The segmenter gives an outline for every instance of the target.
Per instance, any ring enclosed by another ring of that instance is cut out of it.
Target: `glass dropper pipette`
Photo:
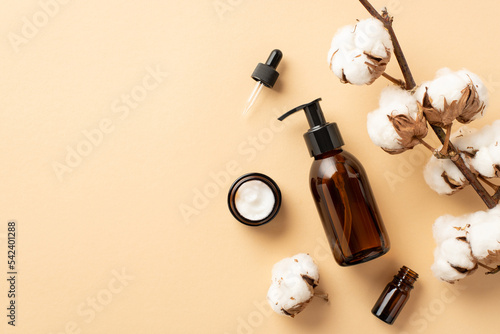
[[[264,86],[271,88],[273,87],[279,75],[276,69],[281,60],[283,55],[281,51],[276,49],[271,52],[265,64],[259,63],[252,74],[252,78],[257,81],[257,82],[249,98],[248,98],[246,106],[243,112],[243,116],[251,109]]]

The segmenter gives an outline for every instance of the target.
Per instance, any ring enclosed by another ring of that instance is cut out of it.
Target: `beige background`
[[[444,213],[462,214],[485,208],[470,188],[453,197],[439,197],[425,185],[421,170],[428,153],[420,149],[398,156],[389,156],[370,142],[365,129],[366,113],[377,107],[378,95],[387,82],[382,79],[367,87],[343,86],[328,69],[326,58],[331,38],[338,28],[369,16],[357,1],[224,0],[184,1],[61,1],[47,7],[52,16],[43,13],[43,1],[3,1],[0,12],[0,75],[1,109],[0,217],[2,333],[24,333],[427,333],[496,331],[500,296],[499,277],[485,277],[481,271],[453,287],[434,278],[429,269],[433,259],[432,221]],[[379,260],[349,268],[340,268],[325,247],[326,240],[308,189],[309,158],[302,137],[307,121],[300,115],[283,124],[274,123],[275,115],[321,96],[327,119],[338,122],[346,143],[345,149],[357,156],[366,167],[392,242],[392,250]],[[387,5],[396,17],[394,25],[417,81],[429,80],[440,67],[467,68],[482,76],[490,89],[489,114],[476,125],[488,124],[498,117],[500,108],[500,51],[497,1],[447,1],[373,0],[377,8]],[[307,251],[317,259],[321,274],[321,289],[331,294],[331,303],[316,300],[294,320],[270,314],[264,303],[273,264],[281,258]],[[226,196],[230,181],[250,170],[266,173],[275,179],[283,192],[283,205],[277,220],[255,229],[237,223],[227,211]],[[409,303],[394,326],[385,325],[370,314],[370,309],[386,283],[402,264],[421,274]],[[284,52],[276,89],[263,91],[256,109],[244,121],[239,115],[254,84],[249,75],[274,47]],[[10,219],[18,221],[18,315],[16,328],[6,326],[6,224]],[[69,151],[78,149],[87,156],[73,157],[68,167],[66,160]],[[397,65],[392,61],[387,72],[399,76]],[[90,147],[84,132],[95,134]],[[157,83],[148,76],[150,71],[157,71]],[[127,107],[124,95],[135,94]],[[180,214],[190,206],[190,216]],[[26,27],[35,20],[40,27]],[[218,175],[218,185],[211,176]]]

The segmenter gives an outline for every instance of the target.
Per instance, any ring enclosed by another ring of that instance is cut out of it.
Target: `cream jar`
[[[229,209],[233,216],[241,223],[251,226],[257,226],[265,224],[274,218],[277,214],[281,205],[281,193],[279,188],[275,182],[268,176],[260,173],[249,173],[238,178],[232,185],[229,190],[228,197],[228,203]]]

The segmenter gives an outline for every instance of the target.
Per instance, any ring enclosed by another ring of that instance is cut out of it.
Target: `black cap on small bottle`
[[[276,82],[278,78],[279,74],[276,69],[281,60],[283,56],[282,51],[276,49],[271,52],[265,64],[259,63],[252,74],[252,77],[254,80],[262,82],[266,87],[272,88]]]
[[[328,123],[325,119],[319,102],[322,98],[319,98],[311,102],[297,107],[289,111],[277,119],[282,121],[287,117],[296,112],[304,109],[304,111],[309,124],[310,128],[304,135],[305,140],[311,156],[317,156],[322,154],[339,148],[344,145],[344,143],[338,127],[336,123]]]

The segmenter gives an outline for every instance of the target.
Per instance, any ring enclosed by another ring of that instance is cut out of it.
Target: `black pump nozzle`
[[[304,135],[304,138],[308,147],[311,156],[317,156],[322,154],[339,148],[345,144],[341,136],[340,132],[336,123],[330,123],[326,122],[325,118],[320,105],[321,97],[307,104],[301,105],[287,112],[278,118],[278,120],[282,121],[289,116],[303,109],[309,124],[310,128]]]
[[[326,121],[319,102],[323,99],[319,98],[309,103],[301,105],[289,111],[283,115],[278,118],[281,122],[282,121],[289,116],[297,111],[304,110],[307,119],[309,124],[310,128],[313,128],[317,126],[322,126],[326,124]]]

